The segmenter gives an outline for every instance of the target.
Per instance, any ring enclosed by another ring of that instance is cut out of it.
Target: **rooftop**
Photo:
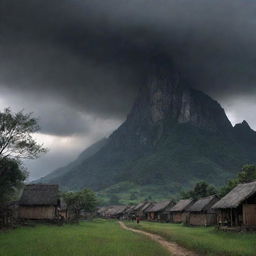
[[[225,196],[212,207],[214,209],[221,209],[232,208],[236,208],[244,201],[256,193],[256,181],[250,183],[240,184],[238,185]]]
[[[19,201],[19,205],[30,206],[56,205],[58,205],[59,195],[59,186],[57,185],[36,184],[35,184],[30,184],[25,186],[21,197]]]

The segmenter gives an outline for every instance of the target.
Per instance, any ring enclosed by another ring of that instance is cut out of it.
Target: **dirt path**
[[[181,247],[174,242],[171,242],[167,241],[160,236],[158,235],[143,231],[127,227],[123,222],[119,221],[119,223],[122,228],[133,232],[142,234],[159,243],[164,247],[170,252],[172,256],[196,256],[198,255],[193,252],[189,251],[186,249],[182,247]]]

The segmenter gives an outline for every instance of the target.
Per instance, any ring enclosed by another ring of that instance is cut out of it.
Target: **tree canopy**
[[[186,191],[181,192],[181,196],[183,199],[192,198],[196,200],[200,198],[205,197],[212,195],[217,194],[221,197],[225,196],[228,193],[235,187],[239,184],[242,183],[248,183],[254,181],[256,181],[256,165],[248,164],[249,165],[244,165],[239,173],[237,174],[235,178],[231,179],[227,182],[225,186],[222,187],[218,190],[213,186],[203,181],[198,182],[194,187],[192,190]]]
[[[221,188],[220,193],[221,196],[225,196],[228,193],[235,187],[240,183],[246,183],[251,182],[256,180],[256,165],[248,164],[250,165],[247,165],[243,166],[241,170],[234,179],[229,180],[225,186]]]
[[[21,111],[17,113],[14,113],[8,108],[1,112],[0,113],[0,201],[3,202],[10,200],[17,188],[26,178],[27,174],[22,165],[22,159],[33,159],[38,157],[42,153],[47,151],[42,145],[38,144],[33,137],[33,133],[37,132],[39,130],[39,126],[36,119],[32,117],[32,114],[26,114]]]
[[[68,210],[69,210],[74,213],[75,217],[78,218],[82,210],[87,211],[85,212],[90,212],[94,211],[96,207],[98,202],[96,196],[94,192],[88,189],[84,189],[84,190],[77,192],[67,192],[63,194],[64,201],[66,202]]]
[[[0,113],[0,160],[4,158],[19,159],[33,159],[38,157],[41,153],[46,152],[46,149],[41,145],[36,142],[32,135],[39,130],[39,126],[37,120],[33,118],[31,113],[26,114],[22,111],[14,113],[8,108],[1,112]]]
[[[0,170],[5,170],[1,173],[3,173],[0,177],[0,205],[4,205],[4,204],[12,199],[15,193],[19,187],[25,179],[27,175],[27,173],[20,167],[16,161],[9,159],[5,159],[2,161],[0,161]]]
[[[200,198],[205,197],[212,195],[217,194],[217,190],[214,186],[209,184],[204,181],[197,182],[193,189],[185,192],[181,192],[181,195],[183,199],[186,199],[191,198],[197,200]]]

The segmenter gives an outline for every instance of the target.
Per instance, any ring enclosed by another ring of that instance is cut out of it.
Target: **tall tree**
[[[41,153],[47,151],[44,147],[36,142],[32,135],[39,130],[39,126],[37,120],[33,118],[31,113],[26,114],[22,111],[14,113],[8,108],[1,112],[0,113],[0,161],[5,158],[18,159],[33,159],[38,157]]]
[[[22,159],[33,159],[38,157],[41,153],[46,152],[46,149],[33,138],[33,134],[39,130],[39,126],[36,119],[32,117],[32,114],[26,114],[22,111],[14,113],[8,108],[1,112],[0,113],[0,195],[0,201],[8,200],[12,195],[15,190],[20,183],[24,181],[26,177],[26,173],[23,169],[22,164]]]
[[[84,190],[77,192],[67,192],[63,194],[64,201],[66,202],[68,210],[72,212],[77,220],[78,220],[81,212],[83,210],[87,212],[91,212],[95,210],[96,207],[98,202],[96,196],[94,192],[88,189],[84,189]]]
[[[224,196],[228,193],[235,187],[240,183],[246,183],[254,181],[256,181],[256,165],[244,165],[241,170],[234,179],[229,180],[226,185],[221,188],[220,191],[220,195],[223,196]]]
[[[192,198],[196,200],[200,199],[198,198],[206,197],[212,195],[217,194],[217,191],[215,187],[203,181],[199,181],[201,182],[196,183],[193,189],[186,192],[181,192],[181,197],[184,199]]]
[[[16,161],[8,159],[5,159],[0,162],[0,170],[4,170],[3,174],[0,177],[0,205],[4,207],[5,203],[15,198],[13,198],[16,193],[18,188],[20,187],[27,176],[27,175],[26,171],[22,169],[22,168]]]

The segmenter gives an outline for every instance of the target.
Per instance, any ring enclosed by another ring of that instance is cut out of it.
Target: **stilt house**
[[[187,218],[186,223],[187,224],[195,226],[207,226],[216,225],[217,223],[217,218],[216,211],[211,208],[219,199],[216,195],[215,195],[207,197],[203,198],[202,198],[198,200],[193,204],[186,210],[189,214]]]
[[[23,219],[46,220],[52,220],[57,218],[59,214],[58,213],[58,208],[60,205],[59,192],[58,185],[33,184],[25,186],[21,197],[19,201],[19,207],[18,214],[19,218]]]
[[[237,186],[219,201],[211,208],[217,210],[217,218],[219,225],[232,226],[237,226],[252,227],[256,228],[256,181],[244,184],[240,184]]]

